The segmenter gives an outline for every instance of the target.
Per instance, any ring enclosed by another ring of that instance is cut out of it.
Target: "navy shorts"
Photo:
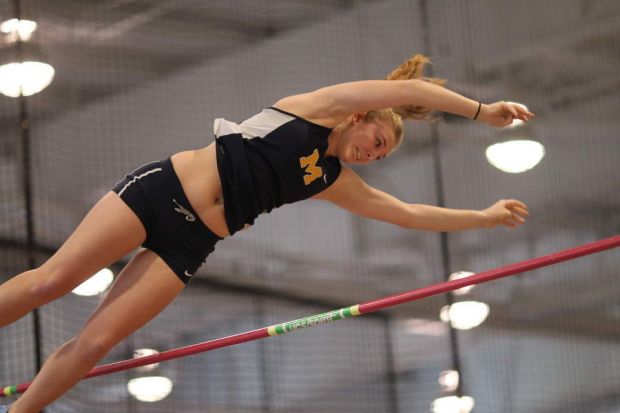
[[[146,230],[146,239],[142,246],[156,253],[170,267],[183,283],[187,284],[193,275],[204,262],[209,254],[213,251],[216,243],[222,239],[210,230],[201,220],[187,199],[180,182],[174,170],[170,159],[145,164],[128,175],[112,188],[138,217]]]

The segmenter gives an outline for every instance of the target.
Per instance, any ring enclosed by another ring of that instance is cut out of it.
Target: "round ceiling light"
[[[13,62],[0,66],[0,93],[10,97],[29,96],[38,93],[50,85],[54,77],[55,71],[53,67],[46,63],[35,61],[25,61],[21,63]]]
[[[489,163],[501,170],[508,173],[519,173],[524,172],[533,168],[541,161],[545,154],[545,150],[543,145],[536,141],[530,140],[511,140],[505,142],[497,143],[490,146],[486,149],[486,156]]]

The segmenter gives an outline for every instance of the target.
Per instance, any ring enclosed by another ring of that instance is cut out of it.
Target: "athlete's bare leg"
[[[146,236],[144,227],[132,210],[113,192],[109,192],[93,207],[73,233],[56,253],[40,267],[15,276],[0,286],[0,327],[10,324],[36,308],[66,294],[102,268],[118,260],[137,247],[143,242]]]
[[[149,250],[141,250],[123,270],[103,301],[78,335],[63,345],[50,356],[28,390],[11,406],[10,413],[36,413],[58,398],[72,387],[101,359],[119,342],[152,319],[172,301],[185,286],[166,264],[155,254]]]

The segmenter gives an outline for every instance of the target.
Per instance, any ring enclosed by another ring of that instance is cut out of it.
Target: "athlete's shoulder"
[[[318,91],[286,97],[276,102],[272,107],[282,111],[288,113],[317,125],[331,129],[338,125],[343,119],[332,117],[329,105],[325,104],[317,95]]]

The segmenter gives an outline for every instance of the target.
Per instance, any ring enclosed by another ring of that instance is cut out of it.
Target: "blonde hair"
[[[405,105],[394,108],[389,108],[368,112],[365,119],[368,121],[378,120],[386,122],[392,125],[396,141],[395,149],[399,146],[402,141],[403,131],[403,119],[411,119],[427,121],[436,121],[439,117],[430,109],[425,107],[413,105]],[[446,85],[446,80],[438,78],[424,77],[424,69],[426,64],[430,63],[430,58],[421,54],[415,54],[392,71],[386,78],[386,80],[397,80],[418,79],[441,86]]]

